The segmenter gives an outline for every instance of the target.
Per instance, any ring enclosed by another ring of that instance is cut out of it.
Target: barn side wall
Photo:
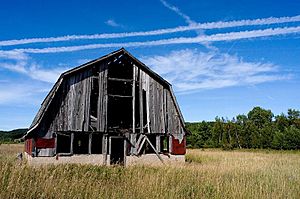
[[[174,101],[168,88],[157,81],[145,72],[141,70],[140,71],[142,84],[142,88],[147,91],[147,98],[148,98],[147,102],[149,107],[147,107],[149,115],[148,118],[150,125],[150,133],[163,133],[178,134],[182,134],[182,127],[178,111],[177,110]]]

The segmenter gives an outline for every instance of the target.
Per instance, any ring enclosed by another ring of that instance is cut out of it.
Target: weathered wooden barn
[[[184,155],[186,151],[186,133],[184,121],[170,84],[129,53],[123,48],[114,52],[65,72],[60,77],[44,100],[25,137],[25,152],[30,163],[88,163],[101,165],[118,164],[126,165],[142,163],[167,163],[175,161],[184,161]]]

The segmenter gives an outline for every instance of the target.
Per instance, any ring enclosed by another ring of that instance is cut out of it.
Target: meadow
[[[203,150],[199,149],[188,150],[186,157],[187,161],[184,165],[179,165],[160,167],[147,167],[137,166],[125,168],[117,166],[115,167],[102,167],[86,165],[67,165],[36,167],[30,167],[24,162],[17,161],[16,153],[22,151],[24,145],[14,144],[2,144],[0,147],[0,198],[173,198],[294,198],[300,198],[300,151],[249,150],[242,150],[224,151],[220,149],[207,149]]]

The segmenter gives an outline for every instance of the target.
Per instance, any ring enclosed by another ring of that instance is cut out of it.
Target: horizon
[[[246,114],[254,107],[258,106],[270,110],[276,115],[287,112],[289,108],[300,110],[299,67],[300,3],[291,0],[282,2],[264,1],[246,1],[232,2],[216,0],[209,2],[170,0],[159,0],[151,2],[132,1],[128,2],[118,1],[118,6],[110,2],[104,4],[91,0],[84,3],[75,0],[71,3],[56,1],[47,2],[19,1],[14,0],[2,3],[0,15],[0,26],[4,27],[0,31],[0,129],[4,131],[29,127],[43,100],[54,84],[61,73],[74,67],[107,54],[124,46],[130,53],[172,84],[180,108],[186,122],[212,121],[217,117],[233,118],[239,114]]]

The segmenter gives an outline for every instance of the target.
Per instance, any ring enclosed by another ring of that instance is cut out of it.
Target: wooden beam
[[[146,136],[145,135],[141,135],[142,137],[142,139],[140,140],[142,140],[140,145],[138,146],[136,147],[138,147],[137,154],[137,156],[140,152],[146,140]]]
[[[159,153],[161,150],[161,146],[160,145],[161,141],[159,140],[161,140],[161,136],[160,135],[156,135],[156,149]]]
[[[132,98],[134,96],[130,96],[116,95],[108,94],[109,97],[113,97],[126,98]]]
[[[109,77],[108,80],[112,81],[116,81],[127,82],[132,82],[135,81],[131,79],[127,79],[113,78]]]
[[[131,143],[135,145],[136,141],[136,137],[135,132],[136,134],[135,123],[136,125],[135,118],[135,98],[136,94],[135,90],[136,84],[136,68],[133,64],[133,76],[132,93],[132,97],[133,95],[132,102],[132,133],[131,137],[130,135]],[[134,153],[135,149],[135,147],[131,146],[130,149],[132,150],[130,150],[132,154]]]
[[[149,140],[147,136],[145,136],[145,140],[147,140],[149,144],[152,148],[156,154],[163,164],[164,164],[164,162],[162,158],[161,157],[158,152],[152,144],[150,140]]]
[[[102,143],[102,147],[103,161],[104,165],[108,164],[107,163],[107,135],[103,135]]]
[[[124,144],[124,159],[123,163],[124,161],[123,165],[126,166],[126,162],[127,150],[127,143],[126,139],[123,140]]]
[[[108,141],[109,149],[108,153],[110,156],[111,152],[111,138],[110,136],[108,140],[110,141]]]
[[[129,141],[130,147],[130,151],[131,155],[135,154],[137,149],[136,148],[136,140],[137,134],[136,133],[132,133],[131,135],[130,133],[130,143]]]
[[[140,116],[140,134],[145,132],[142,131],[144,131],[143,124],[144,126],[143,121],[143,81],[142,74],[143,74],[141,70],[139,68],[139,106],[140,114],[139,112]]]
[[[172,135],[168,136],[169,139],[168,140],[169,153],[172,153]]]
[[[152,132],[150,130],[150,78],[151,77],[147,76],[146,81],[146,105],[147,109],[146,107],[147,113],[146,112],[147,121],[147,131],[148,133]]]
[[[135,133],[135,95],[136,91],[135,93],[136,76],[136,70],[134,65],[133,68],[133,78],[132,93],[132,98],[133,96],[132,101],[132,125],[133,133]]]
[[[93,153],[91,152],[92,146],[92,133],[89,134],[89,139],[88,152],[89,154]]]
[[[73,154],[73,147],[74,137],[74,133],[71,133],[71,141],[70,150],[70,154],[74,155]]]

